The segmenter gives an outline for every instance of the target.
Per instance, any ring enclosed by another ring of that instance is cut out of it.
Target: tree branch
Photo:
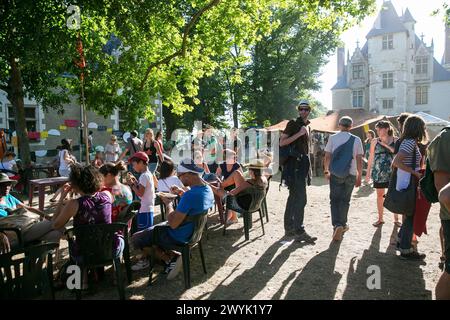
[[[140,86],[141,90],[142,90],[147,80],[152,69],[162,65],[167,64],[173,59],[178,56],[184,57],[186,53],[187,47],[187,43],[191,30],[195,25],[199,19],[204,13],[220,3],[221,0],[211,0],[207,5],[194,14],[188,23],[185,27],[183,33],[183,38],[181,48],[170,55],[160,60],[153,63],[148,66],[143,80],[142,81]]]

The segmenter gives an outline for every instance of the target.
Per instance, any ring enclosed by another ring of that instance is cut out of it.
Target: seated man
[[[153,246],[156,258],[162,260],[166,265],[165,271],[169,280],[174,278],[180,272],[182,265],[181,255],[166,249],[170,245],[185,243],[189,241],[194,231],[194,226],[192,222],[183,223],[186,217],[200,214],[208,210],[213,206],[214,198],[212,190],[201,178],[203,170],[195,165],[191,159],[184,159],[178,167],[177,174],[184,186],[189,186],[191,190],[185,191],[178,187],[171,188],[172,192],[177,193],[181,196],[179,203],[175,211],[172,202],[168,199],[162,198],[166,206],[167,218],[167,223],[170,228],[161,228],[158,239],[154,243],[153,234],[154,227],[165,225],[164,223],[148,228],[136,233],[132,236],[132,240],[135,247],[142,250],[145,256],[133,268],[133,270],[139,270],[149,266],[147,257],[149,254],[148,250]]]
[[[10,194],[12,184],[16,183],[17,181],[11,179],[8,175],[4,173],[0,173],[0,220],[5,217],[6,217],[12,212],[17,209],[22,208],[37,214],[42,217],[46,217],[44,213],[38,209],[27,206],[19,200]],[[9,252],[11,245],[10,237],[14,234],[9,232],[5,233],[0,233],[0,252]]]

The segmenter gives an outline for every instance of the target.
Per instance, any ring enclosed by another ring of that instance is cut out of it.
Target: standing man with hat
[[[353,123],[352,118],[345,116],[339,119],[340,132],[331,135],[325,148],[325,156],[324,173],[330,184],[330,194],[331,216],[333,228],[333,240],[337,241],[341,241],[344,233],[348,231],[347,218],[350,205],[351,194],[354,188],[361,186],[362,172],[362,160],[364,152],[361,140],[360,138],[350,133]]]
[[[297,241],[310,243],[314,243],[318,238],[312,237],[306,233],[303,223],[304,219],[304,209],[307,202],[306,185],[310,178],[309,143],[309,136],[307,128],[310,122],[307,120],[311,110],[308,100],[301,100],[297,108],[300,116],[295,120],[289,121],[286,128],[281,136],[280,143],[280,148],[289,147],[289,155],[283,167],[282,179],[289,188],[289,195],[286,206],[284,218],[284,227],[286,236],[297,236]]]

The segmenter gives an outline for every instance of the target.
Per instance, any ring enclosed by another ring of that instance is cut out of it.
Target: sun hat
[[[267,167],[262,159],[253,159],[247,164],[243,166],[246,167],[249,169],[263,169],[267,168]]]
[[[0,173],[0,184],[3,183],[15,183],[18,181],[14,180],[11,180],[8,175],[4,173]]]

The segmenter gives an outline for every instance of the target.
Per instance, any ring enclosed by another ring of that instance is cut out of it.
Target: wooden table
[[[31,180],[29,182],[29,206],[32,206],[32,203],[34,191],[36,187],[38,188],[39,200],[39,210],[43,210],[44,208],[45,196],[45,188],[48,186],[59,186],[64,184],[69,181],[67,177],[54,177],[52,178],[47,178]]]
[[[48,164],[35,164],[31,167],[33,171],[33,176],[36,172],[37,175],[34,177],[39,177],[37,176],[38,174],[40,172],[44,172],[47,176],[47,178],[49,178],[57,176],[56,168],[52,165]]]

